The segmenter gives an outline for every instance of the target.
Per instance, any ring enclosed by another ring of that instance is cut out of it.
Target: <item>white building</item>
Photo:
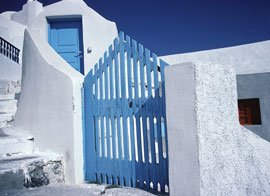
[[[90,8],[83,1],[65,0],[45,7],[37,1],[28,1],[20,12],[8,12],[2,13],[0,17],[1,23],[0,33],[3,38],[21,50],[20,55],[19,65],[2,55],[1,60],[1,78],[5,79],[20,80],[21,76],[21,64],[22,66],[22,75],[23,79],[18,110],[16,114],[15,122],[15,127],[28,132],[34,136],[35,140],[35,150],[44,151],[49,150],[64,156],[65,164],[65,174],[67,182],[83,182],[83,158],[82,133],[81,90],[84,76],[96,63],[113,40],[118,34],[115,23],[107,20]],[[63,58],[49,45],[53,45]],[[70,56],[77,56],[72,59]],[[60,112],[55,113],[56,109]]]
[[[270,109],[269,99],[270,93],[269,85],[270,73],[270,58],[269,54],[270,48],[270,41],[264,41],[255,43],[219,49],[209,50],[197,52],[181,54],[171,55],[160,57],[169,64],[175,64],[187,62],[195,62],[199,61],[210,62],[220,64],[225,64],[233,65],[236,70],[237,78],[237,85],[238,99],[240,100],[240,104],[244,102],[244,110],[252,110],[250,111],[245,111],[242,124],[247,128],[266,140],[270,142],[270,117],[269,119]],[[260,115],[259,119],[255,118]]]
[[[166,84],[166,99],[170,100],[166,111],[168,124],[168,143],[170,160],[169,165],[171,193],[176,195],[179,190],[182,194],[205,195],[216,193],[220,195],[239,195],[246,191],[246,195],[269,194],[270,180],[269,157],[270,143],[264,140],[270,140],[270,108],[269,99],[270,43],[267,41],[258,43],[228,48],[184,54],[171,55],[159,57],[170,65],[165,71],[165,78],[170,78]],[[28,1],[20,12],[5,12],[0,15],[0,34],[1,38],[14,46],[21,51],[18,60],[15,52],[9,55],[5,53],[0,54],[0,81],[14,81],[8,82],[8,87],[3,90],[4,94],[19,93],[17,89],[21,81],[21,89],[13,129],[21,133],[34,138],[33,147],[28,153],[52,152],[63,157],[64,167],[64,179],[66,183],[83,183],[85,178],[85,155],[84,114],[83,89],[85,77],[94,66],[102,57],[106,58],[108,48],[119,34],[115,23],[107,20],[90,8],[81,0],[64,0],[44,7],[37,1]],[[259,138],[240,126],[237,115],[235,68],[237,76],[237,90],[240,107],[241,123],[246,127],[264,139]],[[150,87],[142,83],[143,74],[137,84],[147,91]],[[185,96],[178,104],[179,89],[184,91]],[[185,184],[187,188],[178,187],[175,177]],[[128,62],[128,53],[124,59],[119,58],[120,64]],[[155,82],[160,89],[164,88],[161,80]],[[143,103],[126,103],[130,108]],[[254,119],[253,115],[257,113],[259,107],[260,119]],[[208,76],[216,70],[221,72],[212,77]],[[153,66],[155,60],[153,56],[148,62]],[[158,68],[162,78],[163,68],[160,64]],[[207,65],[205,74],[200,68]],[[207,103],[207,95],[214,104]],[[221,120],[218,127],[216,123],[215,119]],[[204,120],[203,116],[204,112],[209,114]],[[240,177],[229,177],[237,174],[241,173]],[[181,148],[181,144],[187,144],[186,148]],[[217,177],[210,174],[217,171]],[[5,44],[0,44],[2,48],[7,48]],[[180,72],[181,78],[174,74]],[[182,107],[186,109],[181,116]],[[178,81],[177,85],[173,85],[174,81]],[[183,132],[184,128],[191,132]],[[256,177],[255,183],[250,182]],[[137,85],[135,80],[131,85]],[[165,152],[165,159],[169,156]],[[194,94],[197,98],[191,99]],[[125,40],[125,45],[130,42]],[[159,151],[164,151],[162,146]],[[191,87],[186,88],[183,84]],[[179,167],[178,163],[184,164]],[[229,130],[227,134],[224,130]]]

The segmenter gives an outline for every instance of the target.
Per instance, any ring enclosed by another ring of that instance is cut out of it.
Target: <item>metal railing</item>
[[[19,63],[19,56],[20,50],[10,43],[1,37],[0,38],[0,53],[6,56],[17,63]]]

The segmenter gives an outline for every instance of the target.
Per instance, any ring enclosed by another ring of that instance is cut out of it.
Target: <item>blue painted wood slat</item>
[[[125,171],[126,172],[125,183],[127,186],[131,186],[130,182],[131,174],[131,164],[129,160],[129,146],[128,127],[127,123],[128,111],[128,101],[127,97],[128,91],[127,89],[128,87],[126,83],[127,71],[127,66],[125,62],[126,47],[124,41],[124,34],[122,31],[119,36],[120,46],[120,57],[121,77],[121,81],[122,101],[122,105],[123,125],[123,132],[124,152],[124,157],[125,163],[123,168]]]
[[[86,180],[96,180],[101,183],[107,183],[144,188],[148,190],[158,191],[157,183],[161,185],[161,191],[165,193],[165,185],[168,185],[168,152],[166,126],[164,76],[164,67],[167,64],[161,60],[158,64],[156,55],[152,54],[153,59],[150,58],[150,51],[144,48],[134,40],[131,41],[130,37],[121,32],[109,49],[99,61],[99,66],[96,64],[94,68],[95,74],[92,70],[85,78],[85,128],[84,137]],[[162,140],[165,136],[166,146],[166,158],[163,157]],[[159,73],[161,77],[162,97],[159,96]],[[156,138],[158,143],[158,162],[157,164],[155,146]],[[153,99],[152,88],[152,83],[154,84],[155,92],[155,96]],[[161,127],[161,117],[165,119]],[[138,156],[136,162],[136,152],[137,150]],[[153,122],[156,117],[157,123]],[[135,147],[135,140],[138,142]]]
[[[127,59],[127,63],[128,81],[128,96],[129,94],[128,101],[129,111],[128,115],[130,120],[129,119],[130,135],[130,140],[131,156],[130,173],[131,177],[130,177],[132,181],[131,186],[136,187],[136,183],[135,162],[135,147],[134,128],[133,114],[132,105],[133,98],[132,81],[132,74],[131,59],[132,47],[131,49],[130,37],[128,36],[126,36],[126,41]]]

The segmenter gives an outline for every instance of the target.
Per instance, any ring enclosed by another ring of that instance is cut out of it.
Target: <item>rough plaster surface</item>
[[[35,161],[27,165],[24,169],[25,175],[25,179],[24,186],[28,188],[29,187],[37,187],[50,184],[63,183],[64,181],[64,171],[63,164],[61,159],[56,159],[52,160],[48,159],[41,159],[43,160]]]
[[[165,72],[168,133],[169,157],[170,193],[177,196],[180,191],[184,195],[188,195],[193,189],[199,189],[199,193],[193,194],[194,195],[270,195],[270,144],[250,131],[239,125],[238,119],[237,108],[236,78],[234,69],[230,66],[199,62],[194,64],[191,63],[166,67]],[[196,178],[185,173],[181,173],[174,168],[182,167],[178,162],[172,162],[172,156],[182,156],[181,151],[196,151],[196,147],[198,150],[198,158],[190,154],[188,161],[193,164],[196,171],[199,166],[200,183],[198,188],[193,182]],[[179,137],[178,147],[184,142],[183,135],[187,134],[197,142],[189,145],[184,149],[177,151],[172,150],[172,145],[169,138],[175,137]],[[181,69],[188,76],[183,80],[194,81],[194,86],[189,89],[187,93],[180,93],[172,83],[176,83],[180,86],[185,85],[176,72]],[[189,110],[190,114],[197,116],[189,121],[185,121],[187,118],[182,108],[186,108],[185,104],[190,105],[194,101],[195,107]],[[182,98],[181,107],[177,107],[172,103],[178,100],[174,98],[187,95],[195,96],[195,99]],[[185,188],[177,183],[182,180],[187,182]],[[171,181],[171,175],[179,178],[178,181]],[[183,126],[175,126],[175,121],[182,122]],[[192,69],[195,71],[186,71],[180,66],[186,66],[186,69]],[[197,127],[187,126],[190,123],[195,123]],[[175,115],[179,113],[184,113],[183,115]],[[185,133],[182,131],[184,126]]]
[[[270,98],[269,93],[270,63],[270,41],[264,41],[255,43],[231,47],[188,53],[171,55],[160,57],[161,58],[171,65],[176,64],[187,62],[201,61],[210,62],[217,64],[227,64],[234,65],[237,75],[237,84],[238,96],[240,99],[249,98],[261,98],[261,112],[263,120],[263,124],[259,126],[247,126],[247,128],[263,138],[270,141],[270,120],[269,116],[270,112],[270,104],[269,102]]]
[[[5,190],[20,188],[27,187],[37,187],[50,184],[64,183],[64,168],[62,158],[57,156],[37,154],[18,154],[20,155],[0,156],[0,191]]]
[[[196,108],[198,119],[198,127],[200,163],[201,187],[201,195],[211,195],[215,194],[222,195],[270,195],[270,143],[260,138],[240,125],[238,121],[238,115],[236,81],[234,70],[231,66],[221,65],[214,65],[210,63],[197,63],[195,68],[196,76],[196,95],[197,99]]]
[[[67,182],[83,182],[83,146],[81,112],[81,92],[83,76],[64,61],[49,45],[45,40],[39,39],[39,35],[34,32],[26,31],[25,36],[24,45],[22,79],[22,89],[14,122],[16,129],[29,131],[33,135],[35,142],[34,150],[45,151],[51,151],[63,156],[65,164],[65,176]]]

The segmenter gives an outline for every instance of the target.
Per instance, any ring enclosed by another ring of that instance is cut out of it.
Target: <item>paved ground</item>
[[[20,189],[1,191],[0,189],[0,196],[99,196],[97,195],[106,196],[152,196],[154,195],[150,193],[139,189],[129,188],[121,188],[113,186],[98,185],[94,184],[73,185],[69,185],[57,184],[59,185],[54,185],[44,186],[39,188],[27,189]]]

